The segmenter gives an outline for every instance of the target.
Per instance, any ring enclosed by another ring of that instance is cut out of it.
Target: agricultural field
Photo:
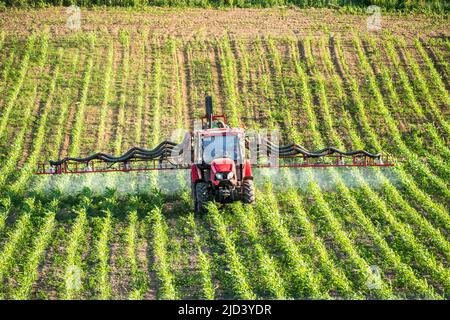
[[[439,16],[386,14],[381,31],[367,32],[365,15],[347,15],[327,9],[264,9],[220,10],[152,8],[140,11],[121,9],[83,9],[81,31],[67,30],[63,7],[24,11],[0,10],[0,299],[443,299],[450,299],[450,125],[450,26],[448,18]],[[396,158],[396,167],[379,169],[310,169],[280,170],[276,180],[270,170],[256,170],[257,200],[254,205],[212,203],[204,215],[193,214],[188,172],[131,174],[122,173],[50,176],[33,176],[38,161],[103,152],[118,155],[133,146],[151,148],[171,136],[174,129],[189,129],[204,112],[204,97],[212,94],[217,112],[226,114],[231,125],[259,129],[280,129],[282,141],[298,143],[314,151],[330,144],[344,150],[359,149],[388,153]]]

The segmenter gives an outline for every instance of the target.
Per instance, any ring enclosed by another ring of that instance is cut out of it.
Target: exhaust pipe
[[[205,106],[206,110],[207,124],[208,128],[212,128],[213,115],[213,111],[212,96],[206,96],[205,99]]]

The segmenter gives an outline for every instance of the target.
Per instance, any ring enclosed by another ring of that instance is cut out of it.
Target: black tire
[[[195,212],[200,214],[204,214],[206,211],[206,206],[209,201],[211,201],[211,198],[209,188],[207,183],[205,182],[198,182],[195,186]]]
[[[255,200],[255,191],[254,187],[253,180],[244,180],[243,185],[243,203],[250,204],[254,202]]]

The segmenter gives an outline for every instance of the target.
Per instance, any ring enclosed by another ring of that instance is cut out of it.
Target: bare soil
[[[279,9],[275,8],[265,9],[203,9],[149,8],[138,11],[132,11],[124,9],[95,9],[81,8],[81,31],[107,31],[117,35],[120,29],[126,29],[132,32],[139,32],[143,29],[148,29],[151,34],[169,35],[180,37],[184,39],[194,38],[208,38],[225,34],[252,38],[259,35],[272,36],[301,35],[319,35],[331,33],[345,33],[352,29],[361,32],[367,31],[367,15],[347,15],[331,9]],[[4,30],[6,34],[25,36],[32,32],[47,29],[55,36],[69,34],[73,32],[66,26],[67,18],[66,8],[62,7],[34,10],[4,10],[0,12],[0,29]],[[403,15],[387,14],[382,16],[382,30],[377,32],[387,31],[408,38],[420,35],[426,37],[448,37],[450,33],[450,24],[449,19],[416,14],[412,15]]]

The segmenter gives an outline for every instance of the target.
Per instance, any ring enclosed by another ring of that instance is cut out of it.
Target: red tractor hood
[[[211,163],[211,169],[214,174],[217,172],[235,172],[235,163],[232,159],[226,158],[216,158],[218,159],[214,159]]]
[[[216,158],[218,159],[214,159],[211,163],[211,180],[214,185],[217,186],[219,185],[221,181],[219,181],[216,177],[216,173],[233,172],[233,176],[230,181],[232,185],[236,185],[237,181],[236,172],[235,162],[231,159],[227,158]]]

